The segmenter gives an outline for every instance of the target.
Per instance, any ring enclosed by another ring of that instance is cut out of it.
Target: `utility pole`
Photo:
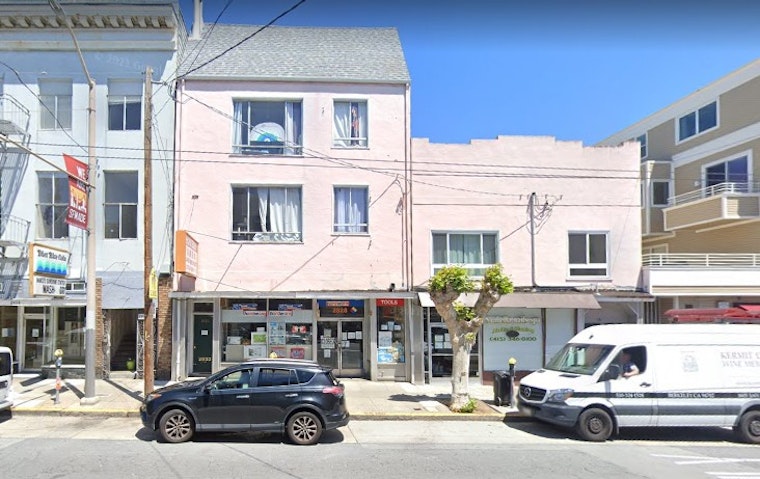
[[[95,393],[96,344],[95,337],[96,313],[97,304],[96,295],[96,207],[95,191],[90,185],[87,196],[86,269],[86,304],[85,327],[85,387],[84,396],[79,403],[83,405],[91,405],[97,403],[99,399]],[[89,72],[77,39],[70,22],[61,6],[57,0],[48,0],[52,10],[58,15],[62,16],[65,24],[71,36],[89,87],[88,114],[88,175],[87,182],[92,186],[96,175],[97,164],[95,151],[96,117],[96,84]]]
[[[147,394],[154,390],[154,339],[153,300],[150,294],[152,283],[152,164],[152,67],[147,66],[145,74],[144,132],[144,300],[145,308],[143,362],[144,393]]]
[[[535,291],[537,287],[535,277],[535,217],[534,213],[536,193],[534,192],[530,194],[528,206],[530,223],[531,254],[531,277],[532,291]]]

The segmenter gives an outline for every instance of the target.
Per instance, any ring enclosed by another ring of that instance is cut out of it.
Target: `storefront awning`
[[[760,323],[760,307],[757,305],[741,305],[737,307],[723,308],[701,308],[672,309],[665,312],[664,316],[670,319],[674,322],[683,323],[692,323],[705,322],[709,323],[732,322],[741,322]]]
[[[520,292],[503,295],[494,307],[515,308],[532,308],[539,309],[543,308],[552,309],[602,309],[593,294],[587,293],[554,293],[544,292],[526,293]],[[421,305],[424,307],[434,307],[434,303],[427,292],[418,293]],[[466,305],[470,306],[474,305],[477,298],[477,294],[472,293],[459,296],[460,300]]]

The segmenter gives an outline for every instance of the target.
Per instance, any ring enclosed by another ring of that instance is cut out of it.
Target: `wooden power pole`
[[[145,308],[143,360],[144,394],[150,393],[154,388],[154,321],[153,300],[150,294],[151,289],[153,264],[152,257],[152,129],[152,69],[149,65],[146,69],[144,96],[145,100],[143,121],[144,127],[144,302]]]

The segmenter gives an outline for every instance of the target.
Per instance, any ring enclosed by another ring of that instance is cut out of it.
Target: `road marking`
[[[706,474],[717,477],[717,479],[760,479],[760,473],[754,472],[706,472]]]
[[[674,459],[682,459],[675,461],[675,464],[680,465],[709,464],[715,464],[722,463],[726,464],[731,463],[754,462],[760,462],[760,459],[740,458],[721,458],[706,456],[696,456],[674,455],[666,455],[654,454],[651,456]]]

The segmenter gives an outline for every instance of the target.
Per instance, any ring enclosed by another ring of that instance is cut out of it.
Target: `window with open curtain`
[[[251,101],[235,100],[233,104],[233,127],[232,138],[234,153],[256,155],[262,154],[277,155],[300,155],[302,151],[302,105],[300,101]]]
[[[302,240],[302,220],[301,191],[300,187],[233,187],[233,222],[232,239],[240,241],[286,242],[296,242]]]
[[[432,258],[433,274],[443,266],[456,264],[463,265],[468,269],[468,273],[473,276],[483,276],[487,267],[498,262],[498,248],[497,235],[493,233],[434,233],[432,237]]]
[[[368,189],[365,187],[335,187],[334,192],[334,227],[333,231],[339,233],[364,233],[368,232]]]
[[[335,101],[334,106],[333,136],[334,138],[333,147],[367,147],[368,143],[367,132],[367,103],[362,101]]]

